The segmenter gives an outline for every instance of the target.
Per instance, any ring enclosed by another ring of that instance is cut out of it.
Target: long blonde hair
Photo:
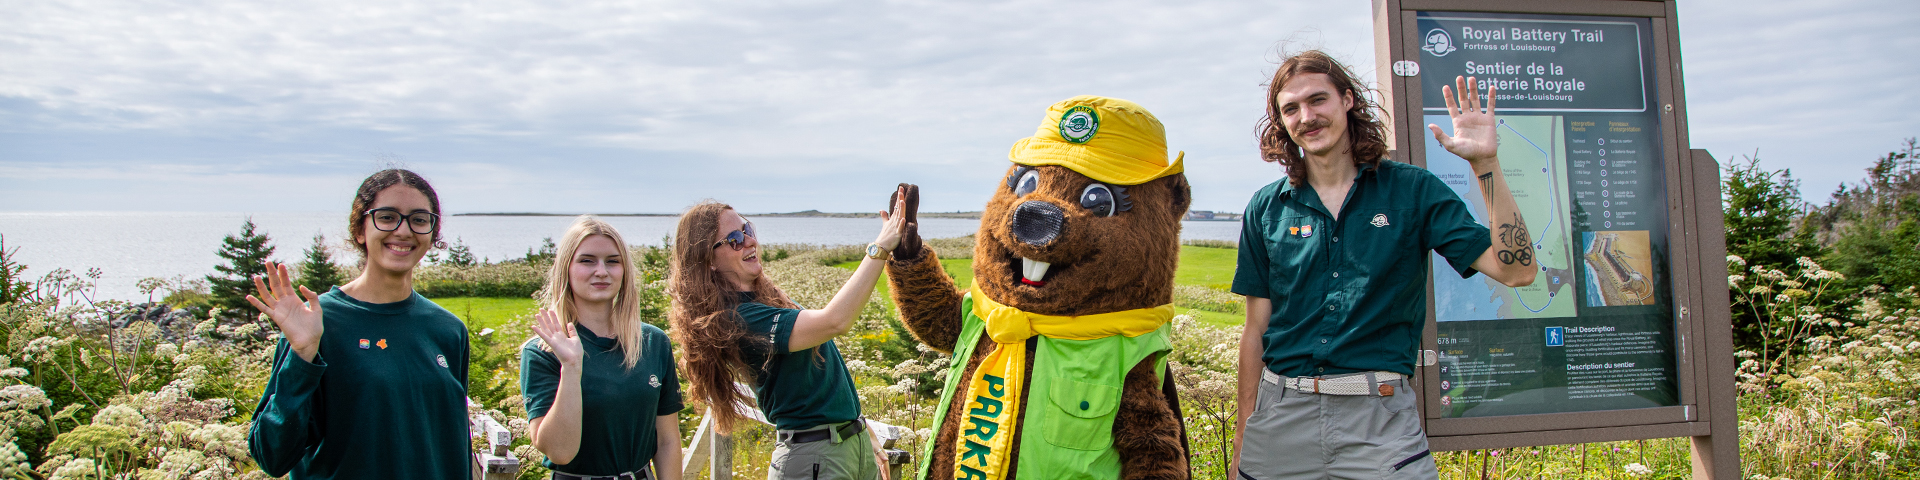
[[[605,236],[613,242],[621,258],[622,274],[613,302],[612,315],[609,321],[612,331],[608,332],[617,340],[624,355],[624,365],[628,370],[634,367],[641,355],[643,328],[638,312],[638,289],[632,255],[619,233],[609,224],[591,215],[580,215],[558,242],[556,254],[548,275],[547,286],[538,294],[542,302],[556,313],[564,323],[571,325],[577,322],[574,300],[574,291],[570,281],[570,267],[582,244],[588,237],[595,235]]]
[[[731,432],[744,418],[737,409],[751,405],[748,395],[734,386],[736,381],[754,379],[754,366],[746,365],[741,355],[743,344],[748,348],[771,349],[771,344],[766,338],[749,334],[744,321],[736,310],[740,303],[735,286],[713,270],[720,216],[733,208],[724,204],[708,200],[689,208],[681,217],[677,227],[670,270],[671,320],[673,336],[682,352],[683,367],[690,384],[689,393],[693,399],[708,406],[720,432]],[[753,282],[753,290],[759,302],[782,308],[799,308],[763,274]]]

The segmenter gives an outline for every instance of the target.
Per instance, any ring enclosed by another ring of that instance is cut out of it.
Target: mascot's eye
[[[1005,180],[1006,187],[1010,189],[1015,189],[1017,186],[1017,181],[1027,172],[1032,170],[1032,167],[1024,166],[1018,166]]]
[[[1116,200],[1114,194],[1106,185],[1095,183],[1086,187],[1080,197],[1081,206],[1088,209],[1095,215],[1101,217],[1110,217],[1119,210],[1116,206]]]
[[[1036,170],[1028,168],[1024,169],[1024,173],[1020,173],[1014,187],[1014,194],[1018,196],[1027,194],[1037,190],[1039,182],[1039,176]]]

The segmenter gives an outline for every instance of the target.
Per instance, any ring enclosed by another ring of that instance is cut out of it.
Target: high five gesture
[[[264,282],[261,276],[252,277],[260,296],[250,295],[245,297],[254,307],[267,314],[280,329],[291,347],[303,360],[312,363],[317,355],[319,342],[324,329],[318,296],[303,286],[297,287],[299,296],[295,292],[296,287],[291,284],[288,268],[284,263],[266,262],[268,274]]]

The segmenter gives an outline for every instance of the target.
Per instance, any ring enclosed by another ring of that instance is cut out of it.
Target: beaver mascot
[[[1191,200],[1180,157],[1168,162],[1163,125],[1141,105],[1118,99],[1082,95],[1053,105],[1035,136],[1018,141],[1009,154],[1012,164],[984,210],[973,259],[974,286],[960,292],[913,228],[918,189],[908,184],[907,231],[887,267],[891,291],[906,328],[924,344],[955,356],[935,419],[940,420],[921,464],[920,479],[934,480],[1188,479],[1184,426],[1166,366],[1180,225]]]

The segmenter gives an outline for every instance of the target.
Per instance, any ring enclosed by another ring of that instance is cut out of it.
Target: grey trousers
[[[829,439],[803,443],[793,443],[778,441],[772,457],[768,475],[768,480],[876,480],[880,475],[870,437],[871,431],[863,430],[854,436],[842,438],[836,431]],[[830,424],[815,429],[834,428],[843,424]]]
[[[1237,475],[1239,480],[1343,479],[1438,479],[1437,471],[1422,428],[1412,387],[1405,379],[1383,382],[1394,387],[1394,397],[1331,395],[1302,392],[1263,380],[1260,384],[1256,409],[1246,423]]]

